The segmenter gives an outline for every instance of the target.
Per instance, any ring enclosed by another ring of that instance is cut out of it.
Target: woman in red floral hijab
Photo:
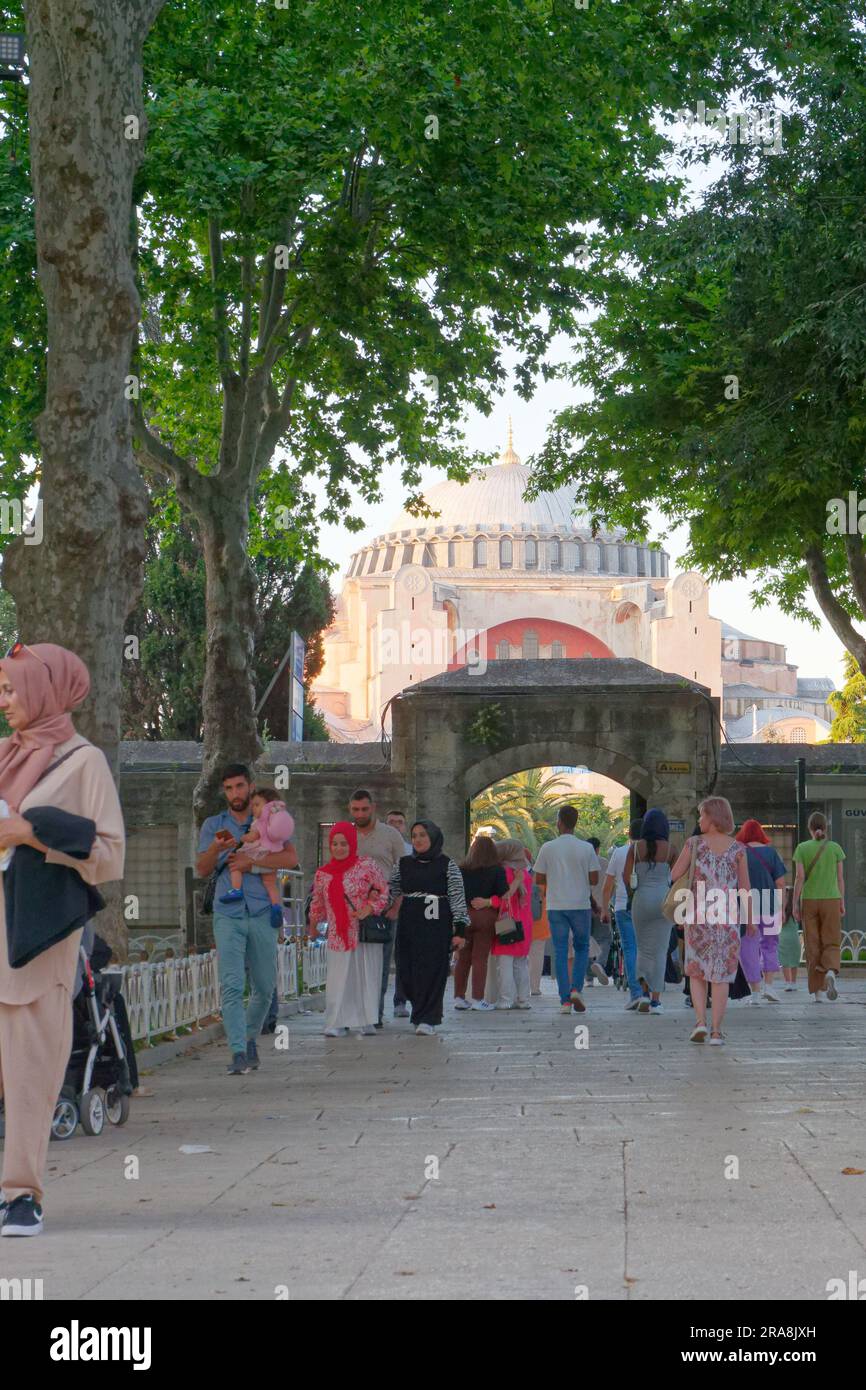
[[[326,922],[329,954],[326,988],[325,1035],[330,1037],[345,1036],[352,1028],[363,1034],[374,1034],[378,1015],[382,970],[383,945],[359,942],[358,922],[366,916],[382,914],[388,902],[388,889],[381,871],[372,859],[357,854],[357,829],[351,822],[344,821],[335,823],[329,833],[331,858],[317,870],[314,879],[310,910],[311,934],[315,936],[317,924]]]

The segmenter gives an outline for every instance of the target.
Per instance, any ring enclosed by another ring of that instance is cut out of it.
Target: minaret
[[[521,461],[513,449],[513,443],[512,420],[509,414],[508,421],[508,428],[507,445],[500,457],[500,463],[507,465],[519,465]]]

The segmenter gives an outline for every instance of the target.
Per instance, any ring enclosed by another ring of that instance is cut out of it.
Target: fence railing
[[[140,962],[122,967],[123,987],[133,1039],[149,1041],[157,1035],[174,1032],[181,1027],[193,1027],[220,1014],[220,996],[216,951],[212,951],[150,963]],[[327,970],[327,951],[324,942],[304,943],[301,937],[277,946],[277,992],[279,1001],[289,1001],[324,990]]]

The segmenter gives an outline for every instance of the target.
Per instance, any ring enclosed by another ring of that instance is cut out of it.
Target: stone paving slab
[[[300,1299],[572,1299],[585,1288],[590,1299],[824,1300],[828,1279],[866,1273],[866,1175],[843,1175],[844,1168],[866,1168],[866,982],[845,980],[838,1005],[811,1006],[803,989],[777,1006],[731,1007],[723,1050],[687,1043],[694,1016],[669,988],[662,1018],[625,1013],[623,996],[611,988],[587,990],[587,1015],[564,1017],[548,980],[531,1013],[456,1013],[448,1002],[445,1024],[434,1038],[416,1038],[407,1021],[392,1021],[374,1038],[324,1039],[320,1015],[289,1019],[289,1051],[262,1046],[262,1070],[239,1079],[225,1076],[226,1047],[215,1043],[160,1066],[149,1079],[156,1097],[135,1102],[127,1126],[50,1145],[45,1235],[33,1242],[1,1242],[2,1276],[42,1278],[47,1299],[274,1299],[279,1288]],[[589,1048],[574,1048],[574,1027],[588,1026]],[[181,1154],[184,1144],[207,1144],[207,1153]]]

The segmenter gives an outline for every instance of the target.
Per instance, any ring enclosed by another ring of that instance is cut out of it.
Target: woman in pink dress
[[[529,955],[532,944],[533,926],[531,899],[532,880],[527,868],[528,852],[518,840],[505,840],[496,843],[497,855],[505,870],[509,886],[509,897],[503,900],[501,908],[523,926],[523,940],[511,946],[494,943],[491,949],[491,962],[496,976],[497,998],[495,1008],[529,1010],[530,982]]]
[[[314,877],[309,916],[312,936],[316,936],[318,923],[327,922],[328,967],[326,982],[325,1037],[345,1036],[351,1029],[373,1036],[378,1016],[383,960],[383,945],[359,942],[359,921],[368,915],[380,915],[387,905],[389,894],[383,874],[372,858],[357,854],[357,829],[352,822],[337,822],[328,833],[332,858],[318,869]]]
[[[700,835],[688,839],[670,873],[673,882],[688,872],[694,854],[692,897],[685,920],[685,973],[689,978],[696,1019],[690,1041],[702,1042],[706,1039],[707,984],[712,983],[712,1016],[711,1045],[723,1045],[722,1024],[727,1005],[730,985],[736,977],[740,945],[740,913],[738,890],[750,888],[745,848],[733,838],[734,821],[730,803],[723,797],[710,797],[699,806]],[[749,907],[746,913],[751,933],[755,932]]]

